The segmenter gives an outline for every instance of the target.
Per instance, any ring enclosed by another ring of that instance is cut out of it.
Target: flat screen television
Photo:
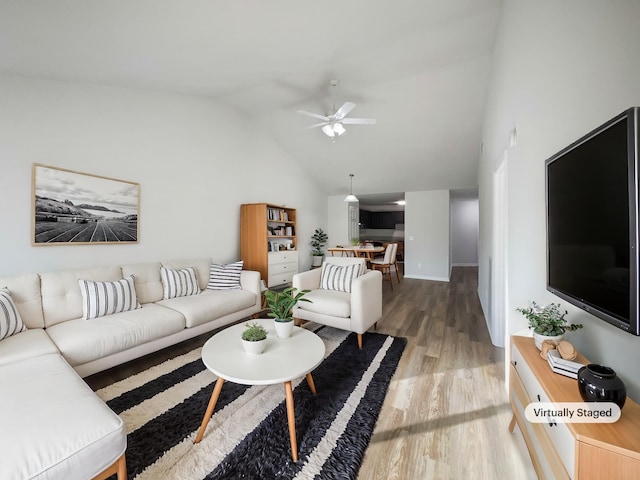
[[[639,146],[638,123],[639,107],[633,107],[621,113],[546,160],[547,289],[564,300],[623,330],[636,335],[640,335],[638,289],[639,285],[638,224],[638,154]]]

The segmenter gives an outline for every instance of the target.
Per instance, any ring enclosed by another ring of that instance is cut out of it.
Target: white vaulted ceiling
[[[325,0],[321,2],[298,0],[238,0],[234,1],[124,0],[94,1],[80,0],[0,0],[0,73],[201,95],[235,106],[276,140],[277,144],[317,178],[330,194],[347,193],[349,173],[355,173],[353,188],[356,194],[476,187],[482,123],[494,43],[502,0]],[[315,120],[296,113],[297,109],[329,114],[333,101],[328,79],[334,77],[341,79],[335,91],[337,107],[347,100],[357,104],[350,116],[377,118],[376,126],[347,126],[347,133],[333,142],[318,129],[303,130]]]

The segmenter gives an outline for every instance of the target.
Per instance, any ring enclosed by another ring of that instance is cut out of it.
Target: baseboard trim
[[[478,267],[478,263],[454,263],[453,262],[452,267]]]
[[[413,279],[426,280],[437,281],[450,282],[450,278],[446,277],[433,277],[429,276],[409,275],[405,274],[403,278]]]

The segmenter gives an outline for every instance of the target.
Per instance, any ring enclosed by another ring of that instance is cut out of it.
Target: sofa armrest
[[[242,270],[241,273],[240,280],[241,288],[256,294],[256,305],[261,308],[261,295],[260,276],[260,272],[248,270]]]
[[[298,290],[314,290],[319,288],[322,269],[319,268],[295,274],[292,280],[292,286]]]
[[[359,333],[363,333],[381,318],[382,314],[382,272],[371,270],[355,279],[352,284],[351,301],[351,326],[350,330]]]

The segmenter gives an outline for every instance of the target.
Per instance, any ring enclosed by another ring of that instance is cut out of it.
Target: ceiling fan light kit
[[[350,174],[350,192],[344,200],[346,202],[351,203],[355,202],[359,202],[358,198],[353,194],[352,182],[353,180],[354,174]]]
[[[347,124],[353,125],[357,124],[366,125],[372,125],[376,123],[376,120],[371,118],[345,118],[355,108],[355,104],[351,102],[345,102],[339,109],[335,110],[335,92],[334,94],[333,109],[336,113],[326,116],[298,109],[298,113],[322,120],[321,122],[304,128],[310,128],[321,127],[324,134],[334,139],[335,137],[340,136],[346,132],[344,125]],[[339,81],[335,78],[330,80],[331,87],[336,87]]]
[[[339,122],[335,122],[335,123],[322,126],[322,130],[327,136],[332,137],[339,136],[346,132],[346,130],[343,125]]]

